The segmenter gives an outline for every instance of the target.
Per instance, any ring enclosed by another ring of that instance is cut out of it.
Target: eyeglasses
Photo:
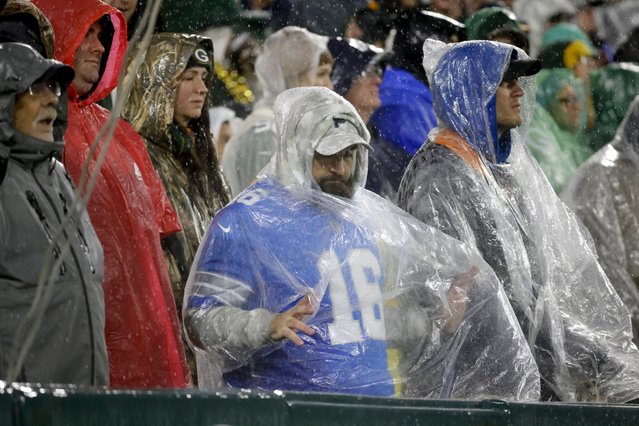
[[[381,66],[377,65],[367,67],[364,71],[360,72],[360,76],[364,78],[376,76],[382,79],[384,74],[385,69]]]
[[[38,96],[44,94],[45,90],[48,89],[57,97],[60,97],[62,93],[62,87],[60,83],[56,80],[51,80],[45,81],[39,80],[29,86],[28,91],[31,96]]]

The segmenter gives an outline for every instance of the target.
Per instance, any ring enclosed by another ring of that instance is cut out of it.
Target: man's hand
[[[287,338],[297,345],[303,345],[303,340],[296,334],[295,330],[302,332],[308,335],[313,335],[316,331],[301,321],[304,316],[314,314],[314,309],[311,303],[309,295],[302,298],[297,304],[288,310],[277,315],[273,319],[270,324],[269,331],[269,337],[275,341],[280,341]]]
[[[468,300],[467,292],[472,285],[474,280],[474,276],[480,271],[476,266],[472,266],[470,270],[456,278],[447,292],[447,298],[450,309],[451,310],[450,315],[443,329],[444,332],[448,333],[452,333],[458,328],[462,321],[466,311]]]

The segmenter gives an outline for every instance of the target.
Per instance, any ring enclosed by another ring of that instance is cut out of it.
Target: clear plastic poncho
[[[587,227],[594,240],[601,264],[632,316],[636,342],[639,337],[639,243],[637,237],[639,233],[639,95],[631,105],[613,140],[602,148],[578,169],[561,195],[562,200],[571,207]]]
[[[569,401],[629,401],[639,396],[639,352],[631,341],[632,333],[628,312],[598,263],[590,235],[576,217],[558,198],[536,162],[525,147],[523,140],[534,106],[535,77],[521,77],[518,82],[526,94],[519,99],[523,124],[497,139],[496,92],[513,51],[521,58],[526,54],[510,45],[477,40],[449,46],[429,40],[424,45],[424,65],[432,85],[435,109],[439,122],[439,130],[431,133],[428,141],[415,156],[407,169],[399,192],[399,205],[418,218],[477,248],[500,279],[536,359],[542,378],[542,398]]]
[[[298,88],[285,91],[275,102],[274,111],[279,136],[279,148],[270,165],[271,173],[246,189],[215,217],[198,252],[187,285],[183,313],[190,342],[197,355],[199,384],[204,388],[232,387],[390,396],[395,395],[430,398],[499,398],[511,400],[538,400],[540,375],[505,295],[494,274],[473,249],[418,221],[388,202],[363,188],[367,171],[367,148],[357,145],[353,172],[348,184],[356,190],[352,198],[337,197],[321,191],[311,172],[316,146],[340,119],[355,127],[360,138],[369,141],[368,131],[352,106],[340,96],[325,88]],[[276,315],[303,303],[312,305],[312,312],[295,316],[312,328],[313,333],[296,332],[304,344],[298,346],[290,340],[274,341],[268,328]]]
[[[269,161],[277,148],[277,138],[273,121],[272,105],[278,95],[287,89],[301,86],[304,78],[308,76],[312,85],[314,82],[321,54],[327,50],[328,38],[310,32],[304,28],[288,26],[274,33],[265,40],[262,51],[256,60],[255,69],[264,96],[256,103],[252,112],[239,127],[236,134],[231,138],[226,146],[224,156],[221,164],[233,195],[235,196],[250,184]]]

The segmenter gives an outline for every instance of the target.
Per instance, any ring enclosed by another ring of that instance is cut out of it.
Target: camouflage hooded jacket
[[[184,287],[191,264],[209,223],[213,217],[229,200],[228,190],[220,172],[214,146],[208,134],[209,130],[207,111],[210,100],[205,101],[202,117],[191,121],[191,128],[198,136],[190,153],[175,154],[172,148],[174,108],[181,77],[191,56],[197,47],[203,47],[213,61],[213,46],[209,39],[193,35],[162,33],[153,36],[143,64],[135,77],[131,93],[124,108],[123,115],[144,138],[151,158],[162,180],[181,221],[183,231],[164,240],[165,250],[177,305],[180,310]],[[207,89],[211,88],[213,76],[210,72],[206,81]]]

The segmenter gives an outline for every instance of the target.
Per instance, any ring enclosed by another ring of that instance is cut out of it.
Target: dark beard
[[[352,198],[354,194],[354,190],[352,186],[352,180],[345,182],[341,180],[337,179],[323,179],[318,183],[323,192],[342,197],[347,198]]]

